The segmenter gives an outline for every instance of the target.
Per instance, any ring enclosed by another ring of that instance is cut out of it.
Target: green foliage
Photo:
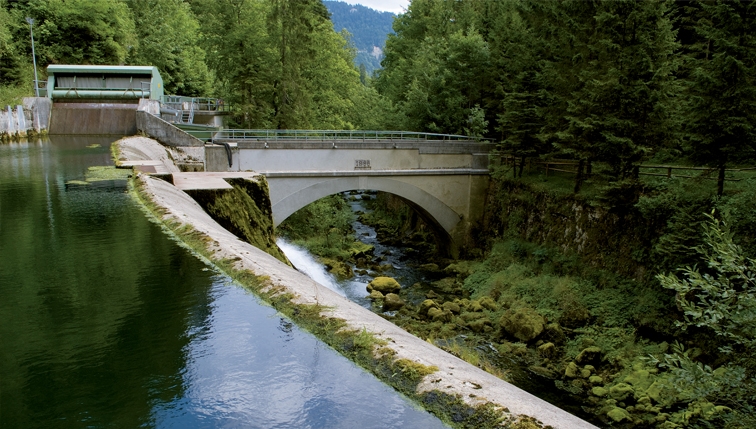
[[[726,353],[732,352],[735,345],[743,346],[748,350],[753,350],[756,345],[756,260],[745,256],[739,246],[735,244],[726,223],[715,218],[707,214],[708,221],[704,226],[704,245],[695,248],[706,267],[703,272],[696,266],[688,266],[680,270],[684,279],[672,274],[656,276],[663,287],[674,290],[677,294],[677,302],[684,313],[684,320],[677,323],[684,329],[693,326],[709,329],[726,341],[720,350]]]
[[[293,214],[278,226],[277,233],[306,248],[313,253],[321,257],[345,260],[351,256],[349,251],[355,242],[354,232],[351,224],[355,216],[350,207],[340,195],[332,195],[311,203]]]
[[[129,52],[128,63],[157,66],[164,81],[166,93],[188,96],[208,96],[210,88],[210,75],[206,64],[205,51],[197,45],[199,41],[199,24],[188,3],[181,0],[127,0],[132,15],[139,43]]]
[[[669,406],[677,402],[687,402],[698,400],[720,401],[731,392],[738,390],[746,380],[745,370],[741,367],[735,366],[724,366],[713,370],[709,365],[694,361],[690,356],[689,350],[685,350],[680,343],[676,342],[672,344],[672,353],[663,355],[661,360],[652,357],[647,360],[652,364],[667,370],[662,379],[663,387],[674,393],[674,397],[667,397],[666,401]]]
[[[25,24],[16,28],[19,34],[25,33],[23,38],[28,34],[28,27],[23,20],[25,15],[36,19],[35,30],[36,53],[41,66],[52,63],[75,64],[123,64],[126,60],[130,47],[138,43],[135,33],[135,26],[129,9],[125,2],[114,0],[44,0],[36,2],[16,3],[19,8],[10,10],[17,24]],[[22,27],[27,27],[23,33],[21,31]]]
[[[722,166],[728,163],[746,160],[751,161],[756,158],[756,64],[756,5],[751,1],[718,0],[710,2],[697,2],[690,7],[691,19],[695,22],[693,40],[688,49],[689,75],[687,81],[688,89],[686,117],[689,132],[688,149],[694,159],[707,165]]]

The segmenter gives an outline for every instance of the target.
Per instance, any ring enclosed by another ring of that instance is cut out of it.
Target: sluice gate
[[[52,102],[49,134],[136,135],[136,111],[141,99],[160,100],[163,95],[163,81],[156,67],[148,66],[106,66],[84,65],[52,65],[47,68],[48,78],[45,94]]]

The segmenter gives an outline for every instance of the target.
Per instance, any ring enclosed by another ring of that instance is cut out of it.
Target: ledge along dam
[[[218,122],[180,129],[187,121],[184,101],[172,106],[166,104],[158,71],[151,67],[129,67],[119,70],[110,66],[86,66],[90,71],[77,70],[72,66],[59,66],[51,71],[46,95],[53,99],[50,134],[100,134],[127,136],[139,133],[148,137],[129,137],[117,141],[118,167],[133,168],[140,195],[160,207],[163,222],[187,226],[206,237],[212,261],[231,261],[234,269],[267,279],[260,292],[288,297],[290,306],[318,306],[320,317],[342,321],[349,332],[364,332],[385,343],[374,357],[374,364],[389,355],[393,362],[407,362],[431,369],[414,387],[414,399],[437,395],[454,399],[473,409],[486,405],[500,413],[503,427],[592,428],[596,427],[410,334],[389,321],[304,276],[284,262],[226,230],[191,197],[194,191],[209,190],[221,195],[243,182],[255,183],[245,189],[268,189],[268,194],[255,192],[249,197],[272,228],[300,208],[320,198],[347,190],[378,190],[393,193],[408,201],[439,233],[453,256],[464,244],[470,228],[481,218],[488,184],[488,144],[469,140],[463,136],[392,132],[218,130]],[[367,368],[382,377],[368,362]]]

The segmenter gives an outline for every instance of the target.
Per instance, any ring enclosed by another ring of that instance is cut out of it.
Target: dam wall
[[[579,429],[596,428],[593,425],[488,373],[405,331],[379,315],[319,284],[268,253],[240,239],[219,224],[191,196],[173,184],[191,179],[206,186],[217,173],[190,173],[197,176],[173,174],[173,180],[162,180],[139,172],[134,179],[139,198],[156,208],[153,212],[178,235],[183,231],[199,242],[197,251],[209,257],[215,264],[224,264],[243,278],[254,278],[259,282],[256,291],[284,307],[292,308],[291,315],[307,314],[317,308],[316,323],[339,325],[338,331],[357,336],[369,335],[377,340],[372,359],[359,364],[388,384],[396,386],[398,378],[410,378],[411,391],[406,392],[421,404],[428,405],[438,398],[450,398],[474,411],[462,413],[458,405],[435,407],[434,411],[460,427],[481,427],[474,419],[478,410],[495,413],[497,422],[484,427]],[[142,137],[121,139],[118,152],[123,156],[165,152],[156,142]],[[226,172],[223,181],[236,174],[243,180],[265,181],[262,176],[249,172]],[[137,165],[157,162],[152,159],[127,159],[121,165]],[[158,149],[128,149],[134,145],[157,145]],[[382,365],[387,359],[397,365],[388,369]],[[163,170],[176,171],[176,166],[165,166]],[[257,201],[262,206],[269,207],[270,201]],[[270,198],[256,194],[253,199]],[[160,162],[171,162],[166,156]],[[227,182],[219,185],[231,187]],[[425,371],[418,374],[417,368]]]

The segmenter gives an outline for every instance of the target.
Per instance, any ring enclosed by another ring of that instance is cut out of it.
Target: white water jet
[[[277,238],[276,243],[296,269],[309,277],[313,280],[345,297],[347,296],[343,289],[341,288],[336,279],[332,274],[327,272],[324,266],[320,263],[306,250],[300,247],[290,243],[282,238]]]

